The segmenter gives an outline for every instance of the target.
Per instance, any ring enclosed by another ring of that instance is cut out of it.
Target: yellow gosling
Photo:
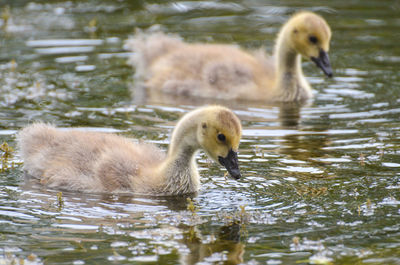
[[[332,77],[332,71],[327,53],[330,45],[331,31],[325,20],[321,17],[311,12],[300,12],[291,17],[289,21],[283,26],[277,38],[273,56],[268,56],[263,50],[247,52],[233,45],[189,43],[183,42],[179,37],[164,34],[159,32],[151,34],[139,33],[127,41],[126,47],[134,52],[129,62],[136,68],[136,75],[144,80],[145,86],[152,91],[160,91],[164,93],[205,98],[257,100],[272,102],[277,101],[302,101],[312,97],[311,87],[303,74],[301,64],[301,56],[311,60],[328,76]]]
[[[201,148],[213,159],[225,167],[234,179],[239,179],[241,175],[238,165],[237,153],[241,134],[241,126],[240,121],[235,114],[225,107],[217,106],[207,106],[192,111],[183,116],[173,131],[167,155],[152,144],[140,143],[133,143],[130,139],[115,135],[95,132],[69,131],[58,130],[52,126],[41,123],[36,123],[21,130],[18,135],[18,143],[21,156],[24,162],[24,170],[30,176],[39,179],[42,184],[53,188],[85,192],[101,192],[146,194],[155,196],[188,194],[197,192],[200,184],[195,155]]]

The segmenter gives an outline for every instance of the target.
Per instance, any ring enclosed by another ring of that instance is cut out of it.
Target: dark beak
[[[227,169],[232,178],[236,179],[236,180],[241,178],[241,175],[240,170],[238,164],[238,160],[237,153],[235,152],[231,149],[228,154],[227,157],[224,158],[220,156],[219,155],[218,160],[220,163],[222,165]]]
[[[333,76],[328,54],[322,49],[320,49],[319,56],[318,58],[314,57],[311,57],[311,60],[323,71],[326,76],[331,77]]]

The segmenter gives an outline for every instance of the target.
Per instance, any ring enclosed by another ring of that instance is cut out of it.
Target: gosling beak
[[[328,54],[322,49],[320,49],[319,56],[318,58],[314,57],[311,57],[311,60],[323,71],[326,76],[331,77],[333,76]]]
[[[224,166],[228,171],[231,177],[237,180],[241,178],[241,174],[240,171],[238,164],[238,160],[237,153],[230,149],[230,150],[227,156],[224,158],[220,156],[219,155],[218,160],[222,166]]]

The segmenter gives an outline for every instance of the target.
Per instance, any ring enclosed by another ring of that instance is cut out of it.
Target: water
[[[219,166],[209,162],[203,153],[199,157],[202,187],[198,195],[191,198],[195,210],[190,211],[187,198],[157,198],[87,194],[63,192],[60,200],[57,190],[48,189],[24,179],[17,153],[0,169],[0,263],[11,262],[58,264],[145,264],[220,264],[400,264],[400,101],[399,97],[400,79],[398,72],[400,66],[399,1],[242,1],[100,1],[0,1],[2,14],[0,37],[0,140],[15,148],[15,132],[35,120],[47,121],[62,127],[78,126],[90,130],[113,132],[150,141],[166,148],[171,130],[179,117],[200,103],[183,99],[177,103],[170,101],[136,101],[140,95],[129,92],[135,83],[132,69],[126,63],[129,53],[123,49],[123,41],[133,33],[135,27],[144,28],[157,24],[166,31],[178,33],[189,41],[235,43],[247,48],[265,46],[270,51],[280,26],[292,12],[302,9],[313,10],[324,16],[332,28],[333,36],[330,55],[335,77],[327,80],[309,61],[303,64],[304,70],[315,90],[316,98],[306,106],[253,103],[236,104],[227,102],[242,119],[244,131],[239,157],[244,178],[239,181],[225,179]]]

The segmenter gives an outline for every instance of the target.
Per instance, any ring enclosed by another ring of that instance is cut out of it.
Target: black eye
[[[318,41],[317,37],[313,36],[309,36],[309,41],[314,44],[316,44]]]
[[[217,134],[219,135],[217,136],[220,141],[223,142],[227,139],[226,138],[224,134],[220,133],[221,134]]]

